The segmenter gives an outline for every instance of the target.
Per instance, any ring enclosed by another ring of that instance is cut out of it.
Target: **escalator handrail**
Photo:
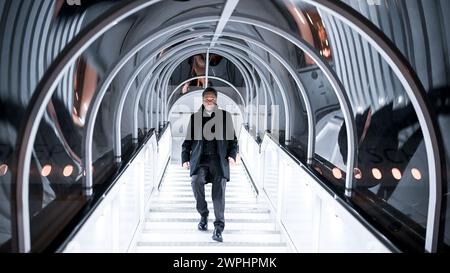
[[[162,130],[158,130],[156,135],[157,137],[157,142],[159,142],[162,137],[163,137],[166,132],[167,129],[170,128],[170,122],[166,122],[161,129]]]

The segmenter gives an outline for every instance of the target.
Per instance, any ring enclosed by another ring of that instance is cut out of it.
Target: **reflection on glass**
[[[417,123],[417,119],[412,104],[405,107],[394,107],[392,102],[381,107],[374,112],[371,106],[361,113],[357,114],[355,119],[356,131],[358,138],[358,167],[362,173],[371,173],[371,176],[366,176],[358,186],[376,191],[377,195],[383,196],[383,199],[388,200],[397,187],[399,178],[407,167],[420,143],[421,133],[419,129],[413,126]],[[347,148],[345,121],[340,130],[338,139],[340,152],[343,158],[347,157]],[[416,128],[412,134],[406,135],[404,130],[410,128]],[[400,135],[404,135],[406,140],[399,138]],[[397,171],[393,172],[394,167]]]
[[[334,167],[336,168],[333,168],[332,172],[334,177],[337,179],[342,179],[343,175],[342,176],[342,171],[338,168]]]
[[[362,173],[367,174],[355,183],[354,199],[364,210],[377,219],[382,219],[386,223],[385,227],[387,232],[398,238],[402,236],[409,236],[408,239],[401,239],[415,247],[421,244],[424,234],[422,227],[426,226],[428,195],[424,194],[426,188],[412,186],[412,184],[406,182],[428,177],[428,174],[418,170],[426,170],[426,163],[420,158],[426,158],[422,133],[418,124],[418,120],[412,105],[393,105],[396,100],[377,106],[371,105],[361,112],[357,113],[355,119],[358,155],[356,164]],[[343,122],[338,138],[340,153],[344,159],[347,155],[347,150],[345,121]],[[423,164],[418,168],[411,168],[411,164]],[[380,205],[367,206],[373,202]]]
[[[7,174],[8,170],[8,165],[4,164],[0,165],[0,176],[5,176]]]
[[[362,179],[362,173],[360,169],[358,168],[354,168],[354,177],[359,180]]]
[[[55,92],[47,106],[45,115],[40,124],[34,146],[34,159],[30,171],[30,217],[32,234],[39,234],[43,232],[43,227],[51,228],[56,231],[65,227],[67,218],[57,218],[62,214],[69,217],[77,212],[85,202],[85,198],[81,194],[81,180],[83,171],[83,165],[81,156],[83,131],[89,106],[97,88],[98,75],[95,69],[85,57],[80,57],[74,64],[75,69],[74,73],[68,76],[66,81],[73,81],[73,89],[67,88],[70,84],[61,84]],[[32,237],[32,246],[44,246],[47,242],[43,242],[37,235]]]
[[[206,75],[206,64],[205,60],[206,58],[206,54],[198,54],[193,56],[188,59],[188,63],[191,67],[188,77],[189,78]],[[205,77],[203,77],[198,79],[190,81],[184,84],[181,91],[183,95],[188,92],[190,87],[195,87],[206,88],[206,81]],[[222,61],[223,57],[219,55],[215,54],[209,54],[209,67],[216,66]],[[208,85],[211,85],[211,82],[208,82]]]
[[[320,167],[317,166],[313,168],[321,175],[323,175],[323,173]]]
[[[411,171],[411,173],[414,179],[419,180],[423,179],[422,178],[422,175],[420,171],[416,168],[412,168]]]
[[[383,176],[381,172],[378,168],[373,168],[372,170],[372,174],[375,179],[377,180],[381,180]]]
[[[402,176],[402,175],[401,171],[397,168],[393,168],[392,170],[392,174],[395,179],[400,180],[401,180]]]
[[[74,78],[74,98],[73,103],[72,114],[73,122],[80,127],[84,125],[87,112],[91,101],[95,92],[97,85],[97,72],[95,68],[83,57],[78,59],[75,71]]]
[[[46,164],[48,165],[43,166],[41,173],[41,174],[43,177],[47,177],[51,173],[52,169],[51,165],[50,165]]]
[[[288,11],[291,15],[295,22],[299,33],[301,37],[318,51],[325,59],[330,60],[332,59],[332,55],[331,46],[329,42],[328,35],[320,15],[316,8],[312,6],[303,3],[301,8],[296,5],[293,1],[289,0],[286,3]],[[314,61],[307,55],[305,55],[305,62],[307,66],[314,65]]]
[[[72,165],[68,165],[64,167],[63,174],[66,178],[67,177],[71,175],[72,175],[74,169]]]

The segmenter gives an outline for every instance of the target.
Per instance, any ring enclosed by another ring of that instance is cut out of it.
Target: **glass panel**
[[[73,93],[61,95],[65,90],[59,88],[48,105],[44,118],[40,124],[34,147],[33,159],[30,171],[30,194],[29,198],[32,241],[33,249],[37,250],[52,240],[54,235],[58,233],[77,212],[85,202],[84,198],[81,193],[83,176],[84,172],[81,159],[81,149],[82,129],[74,123],[70,105],[73,97]],[[49,222],[54,225],[52,229],[48,229]]]
[[[275,209],[277,208],[278,194],[278,187],[280,174],[279,165],[279,155],[277,151],[278,147],[271,142],[270,142],[265,149],[263,155],[263,161],[264,159],[263,166],[264,166],[263,170],[263,187],[266,193],[267,194],[272,205]]]
[[[315,129],[316,131],[314,160],[312,165],[312,169],[317,175],[321,176],[335,188],[337,192],[343,193],[345,184],[345,174],[347,159],[342,157],[339,152],[338,139],[339,132],[344,120],[342,112],[335,92],[324,74],[318,67],[315,68],[305,69],[301,71],[300,75],[307,85],[309,90],[314,90],[311,95],[312,105],[316,122]]]
[[[11,218],[15,217],[11,212],[10,200],[16,200],[11,195],[13,156],[16,152],[18,132],[25,118],[25,111],[31,97],[38,83],[52,62],[63,49],[84,26],[83,21],[86,10],[93,5],[96,1],[77,6],[70,6],[67,1],[16,1],[2,1],[0,14],[2,23],[0,27],[0,43],[2,64],[5,68],[0,73],[0,207],[0,251],[11,251],[11,223]],[[61,100],[54,98],[47,114],[47,125],[41,125],[47,133],[52,132],[45,141],[46,134],[40,136],[33,156],[30,191],[30,199],[33,213],[38,213],[42,208],[47,208],[52,200],[58,199],[60,194],[65,191],[70,179],[74,177],[79,170],[77,164],[66,161],[58,162],[58,165],[53,165],[49,162],[43,162],[50,158],[50,154],[60,155],[69,151],[64,143],[54,141],[58,132],[66,130],[65,125],[55,123],[51,126],[54,115],[50,117],[51,111],[59,111]],[[51,183],[48,178],[57,173],[63,177],[58,183]],[[71,88],[73,79],[70,75],[64,82],[65,87]],[[58,113],[58,119],[67,118],[67,113]],[[97,13],[101,13],[107,10],[106,6],[116,5],[111,2]],[[41,176],[41,170],[48,174],[46,179]],[[68,143],[72,143],[72,139],[66,139]],[[38,153],[43,159],[37,158]]]
[[[62,77],[41,121],[34,145],[32,165],[30,171],[30,210],[32,251],[43,251],[67,225],[87,202],[82,190],[82,183],[86,174],[83,168],[84,162],[84,149],[85,127],[88,120],[89,109],[92,105],[95,93],[99,91],[106,76],[114,61],[98,55],[98,46],[114,38],[122,24],[118,24],[99,38],[99,40],[88,48],[71,66],[67,73]],[[113,163],[112,142],[113,115],[117,108],[117,103],[120,92],[114,92],[122,87],[113,82],[103,99],[95,123],[92,147],[94,194],[98,191],[107,187],[116,168]],[[129,110],[132,100],[128,99],[124,108]],[[127,135],[123,133],[122,137],[127,141]],[[127,147],[123,147],[124,153],[128,152]],[[126,121],[131,116],[126,115]]]
[[[156,159],[156,154],[157,150],[156,143],[156,137],[157,136],[153,135],[146,145],[144,149],[144,173],[145,171],[144,178],[144,199],[147,203],[153,190],[157,185],[155,179],[156,175],[154,167],[157,164]],[[147,204],[145,202],[145,207]]]
[[[423,251],[428,205],[428,191],[429,187],[428,168],[422,132],[415,112],[404,89],[389,66],[379,54],[361,37],[343,24],[338,20],[328,17],[328,22],[336,32],[341,34],[338,43],[342,46],[341,57],[342,62],[336,64],[342,73],[340,75],[352,103],[355,116],[358,150],[354,179],[355,193],[353,200],[366,213],[371,217],[373,224],[379,227],[395,242],[400,246],[418,251]],[[341,125],[338,138],[339,152],[343,159],[347,157],[347,145],[345,123]],[[350,52],[358,42],[364,46],[358,49],[356,56],[351,56]]]
[[[338,19],[321,10],[320,17],[327,34],[326,44],[330,45],[336,72],[348,94],[355,116],[358,150],[355,172],[354,183],[356,188],[353,200],[378,228],[384,231],[387,236],[401,247],[418,251],[423,251],[428,209],[429,173],[422,132],[415,112],[404,89],[388,64],[366,40]],[[429,85],[443,80],[440,74],[434,72],[440,70],[441,59],[434,58],[439,50],[436,40],[428,41],[430,47],[422,47],[423,36],[436,36],[435,29],[430,35],[430,27],[435,23],[428,19],[426,25],[408,16],[414,14],[423,20],[423,13],[431,12],[436,3],[416,3],[408,6],[401,1],[392,5],[387,2],[377,1],[357,4],[353,1],[345,1],[371,20],[395,42],[415,67],[428,93],[428,98],[433,109],[440,115],[445,107],[445,88],[433,88]],[[316,144],[317,161],[324,160],[315,166],[316,171],[334,184],[337,180],[343,182],[346,176],[344,162],[347,156],[347,147],[345,124],[341,115],[336,112],[336,123],[331,119],[325,120],[324,125],[335,129],[332,135],[325,137],[330,143]],[[324,126],[317,128],[320,141]],[[392,20],[398,21],[397,17],[403,20],[390,27]],[[434,59],[428,61],[423,57],[427,54]],[[325,173],[322,165],[331,164]],[[302,3],[297,6],[303,9],[308,6]],[[322,120],[317,116],[319,127]],[[387,17],[391,13],[400,15]],[[430,72],[432,62],[435,69]],[[441,119],[441,126],[446,123]],[[300,20],[301,16],[293,14]],[[432,48],[431,52],[423,54]]]
[[[288,230],[290,238],[298,249],[299,252],[317,252],[317,247],[316,243],[318,232],[317,219],[320,219],[320,213],[315,205],[316,199],[318,199],[308,185],[308,177],[305,177],[305,172],[301,170],[300,166],[292,161],[292,159],[287,159],[285,154],[281,162],[283,167],[284,183],[283,209],[281,218],[286,229]],[[284,152],[280,150],[279,153],[283,154]]]

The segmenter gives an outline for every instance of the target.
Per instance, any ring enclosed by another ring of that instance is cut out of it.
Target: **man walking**
[[[203,231],[207,230],[207,224],[209,212],[205,198],[205,183],[212,183],[212,197],[215,217],[213,234],[212,239],[219,242],[223,241],[222,235],[225,225],[224,211],[225,209],[225,196],[226,182],[230,180],[230,173],[229,164],[234,165],[236,162],[236,157],[238,150],[238,146],[233,125],[231,114],[217,107],[217,91],[209,86],[202,93],[203,103],[199,111],[191,115],[187,131],[186,138],[182,145],[182,164],[185,169],[190,169],[191,183],[196,202],[196,208],[201,216],[198,229]]]

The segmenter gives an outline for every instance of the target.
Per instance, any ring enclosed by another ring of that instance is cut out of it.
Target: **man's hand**
[[[232,166],[236,165],[236,161],[231,157],[228,157],[229,164]]]
[[[187,160],[187,162],[184,162],[182,166],[183,166],[184,169],[189,169],[190,168],[190,164]]]

